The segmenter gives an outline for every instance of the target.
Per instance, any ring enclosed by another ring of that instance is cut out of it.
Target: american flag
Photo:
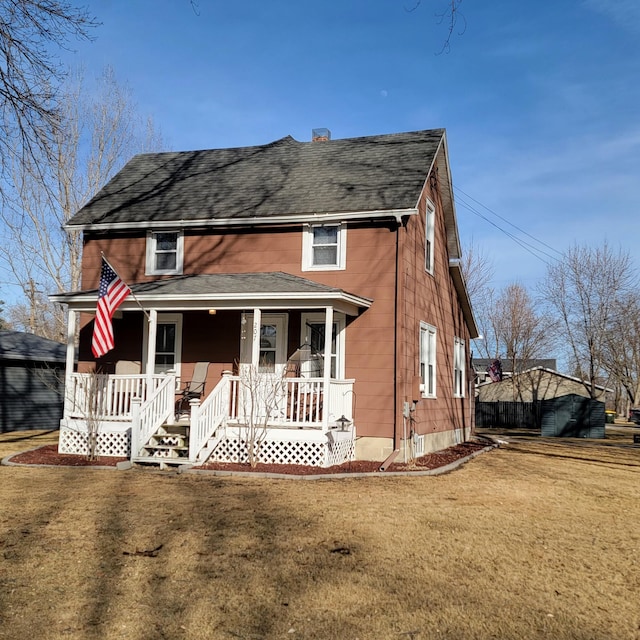
[[[92,344],[92,350],[94,357],[98,358],[114,348],[114,342],[112,322],[112,317],[117,308],[131,292],[130,288],[124,283],[103,257],[102,262],[98,299]]]

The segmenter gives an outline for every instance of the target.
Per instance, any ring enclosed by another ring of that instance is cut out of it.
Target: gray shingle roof
[[[340,289],[332,287],[303,278],[282,272],[268,272],[266,273],[240,273],[204,274],[184,276],[174,276],[170,278],[150,282],[131,285],[131,288],[136,295],[152,294],[173,295],[208,295],[213,297],[217,295],[240,294],[253,295],[257,294],[278,293],[293,294],[316,293],[332,294],[341,292]]]
[[[84,207],[69,222],[69,226],[155,222],[241,219],[299,214],[382,211],[415,207],[428,172],[444,136],[443,128],[413,132],[316,142],[298,142],[289,136],[262,146],[194,151],[145,154],[136,156]]]
[[[307,279],[282,272],[259,272],[255,273],[228,273],[175,276],[145,283],[129,284],[136,298],[130,296],[122,305],[134,308],[137,300],[146,302],[153,301],[175,302],[178,308],[184,308],[184,301],[205,301],[212,304],[233,301],[232,306],[240,302],[263,300],[286,300],[290,304],[292,300],[313,306],[313,302],[331,300],[344,302],[351,308],[366,308],[372,303],[371,299]],[[51,295],[51,299],[58,302],[70,304],[82,309],[95,308],[98,290],[90,290]]]
[[[64,362],[66,357],[66,345],[44,338],[32,334],[15,331],[0,331],[0,360],[24,360],[36,362]]]

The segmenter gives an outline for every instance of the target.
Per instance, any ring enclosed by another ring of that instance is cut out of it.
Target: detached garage
[[[13,331],[0,331],[0,433],[19,430],[40,429],[57,429],[63,412],[64,382],[66,345],[31,334]]]

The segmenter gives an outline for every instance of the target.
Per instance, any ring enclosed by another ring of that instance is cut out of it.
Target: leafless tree
[[[64,336],[65,328],[60,326],[60,321],[59,314],[55,313],[58,309],[51,305],[45,295],[41,292],[36,292],[35,296],[27,303],[16,303],[9,306],[7,312],[7,319],[14,330],[28,332],[34,332],[34,327],[37,331],[37,335],[53,340],[60,341],[62,334]]]
[[[483,250],[472,241],[464,247],[464,249],[461,261],[461,266],[466,285],[467,291],[473,305],[480,302],[485,297],[491,281],[494,275],[494,266],[490,259]]]
[[[527,361],[537,358],[548,357],[555,344],[555,328],[552,321],[537,309],[535,301],[526,289],[520,283],[511,283],[502,290],[496,300],[492,325],[506,363],[503,369],[521,373],[514,377],[514,401],[526,390],[531,392],[535,397],[535,391],[540,381],[540,370],[530,370],[526,365]]]
[[[563,260],[549,266],[541,290],[546,300],[549,311],[556,319],[562,331],[562,338],[567,347],[569,361],[573,372],[583,380],[587,392],[594,398],[598,392],[596,386],[609,369],[607,346],[615,336],[610,333],[615,323],[617,309],[620,302],[629,299],[635,288],[637,279],[629,254],[621,250],[615,251],[605,242],[601,247],[574,246],[566,253]]]
[[[45,294],[80,289],[82,238],[80,233],[66,230],[63,226],[135,152],[159,149],[161,142],[152,125],[141,121],[136,115],[130,91],[118,83],[111,69],[107,69],[97,81],[95,91],[88,91],[82,73],[70,75],[62,90],[62,97],[59,102],[60,123],[51,131],[48,151],[35,152],[12,163],[12,177],[15,187],[8,196],[0,217],[8,242],[0,246],[0,266],[11,281],[22,289],[28,311],[23,316],[28,323],[26,330],[56,339],[63,338],[65,322],[62,309],[50,304]],[[39,322],[44,316],[50,320],[45,325]]]
[[[440,23],[446,24],[448,29],[447,35],[439,53],[448,53],[450,48],[451,39],[456,28],[458,28],[461,35],[466,29],[466,21],[462,13],[460,7],[463,0],[448,0],[443,4],[445,8],[440,10],[436,13],[436,17]],[[407,11],[414,11],[422,5],[422,0],[416,0],[411,7],[405,7]]]
[[[280,368],[270,371],[267,364],[256,366],[252,364],[243,364],[239,368],[242,420],[241,433],[246,446],[247,460],[251,467],[255,467],[260,460],[261,449],[268,432],[269,422],[280,414],[285,409],[287,384],[286,379],[286,368]]]
[[[461,264],[462,271],[478,327],[482,336],[481,340],[476,341],[476,348],[480,350],[480,355],[487,358],[498,357],[498,352],[494,353],[497,340],[491,324],[493,304],[495,293],[490,284],[494,274],[494,268],[493,264],[486,254],[471,241],[464,249]]]
[[[0,113],[0,176],[6,177],[6,172],[16,161],[33,160],[53,151],[49,147],[51,133],[60,121],[56,101],[57,86],[64,74],[56,56],[59,51],[68,47],[73,39],[89,39],[92,28],[97,25],[84,8],[78,8],[63,0],[0,0]],[[5,185],[0,180],[0,196],[4,195]]]
[[[640,406],[640,295],[634,291],[628,293],[625,298],[616,302],[612,315],[604,346],[604,365],[607,369],[612,379],[613,386],[623,392],[618,400],[618,409],[626,414],[630,406]]]
[[[517,362],[548,355],[549,350],[553,345],[553,333],[551,323],[540,313],[536,310],[534,301],[526,289],[519,283],[513,283],[506,286],[501,292],[496,301],[495,325],[499,343],[503,349],[504,356],[510,365],[509,369],[515,372]]]
[[[0,330],[4,330],[8,329],[8,324],[4,318],[3,313],[4,315],[4,304],[5,304],[3,300],[0,300]]]

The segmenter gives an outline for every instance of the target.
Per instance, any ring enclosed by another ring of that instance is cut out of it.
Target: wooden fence
[[[488,428],[492,427],[507,428],[540,428],[541,424],[541,406],[540,402],[500,402],[476,402],[475,407],[476,427],[483,427]]]

